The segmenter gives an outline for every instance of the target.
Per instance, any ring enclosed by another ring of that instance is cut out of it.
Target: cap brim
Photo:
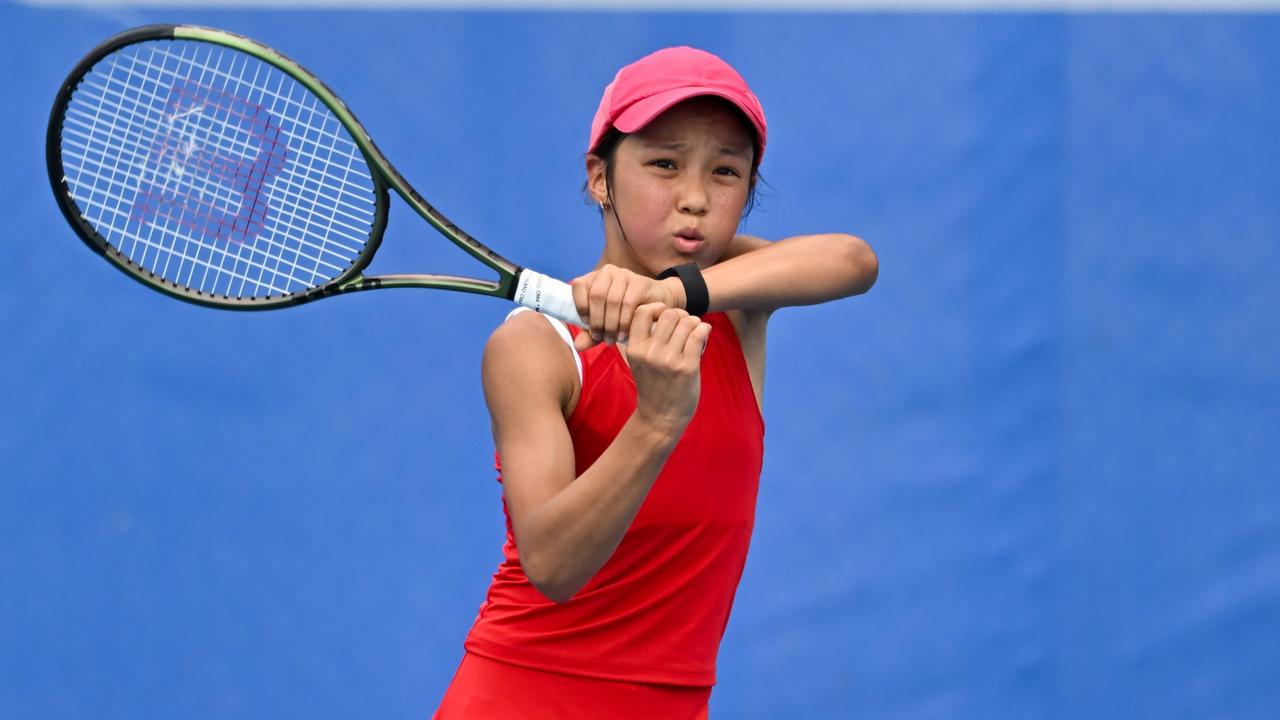
[[[720,89],[702,86],[693,86],[680,88],[656,94],[636,102],[619,115],[613,122],[614,127],[624,133],[633,133],[642,129],[664,112],[679,103],[690,98],[702,96],[712,96],[721,98],[729,102],[739,109],[755,129],[757,155],[763,133],[760,123],[748,107],[744,107],[740,99]]]

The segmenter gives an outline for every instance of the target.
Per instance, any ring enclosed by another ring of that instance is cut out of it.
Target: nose
[[[688,175],[680,185],[677,201],[678,208],[680,212],[696,216],[704,215],[708,210],[709,198],[705,188],[700,178]]]

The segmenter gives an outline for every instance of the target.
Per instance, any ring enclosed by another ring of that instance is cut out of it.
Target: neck
[[[616,214],[612,209],[604,214],[604,226],[605,244],[595,270],[607,264],[627,269],[633,272],[650,277],[654,277],[656,272],[646,267],[640,260],[627,240],[624,232],[621,228]]]

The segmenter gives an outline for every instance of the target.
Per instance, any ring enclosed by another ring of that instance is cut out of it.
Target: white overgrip
[[[586,326],[578,314],[570,285],[561,281],[526,268],[521,271],[517,280],[516,290],[513,299],[516,303],[568,323],[585,328]]]

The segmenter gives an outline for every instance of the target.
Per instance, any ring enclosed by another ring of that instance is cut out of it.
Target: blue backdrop
[[[243,316],[173,302],[125,278],[83,248],[54,208],[45,177],[43,139],[48,107],[65,72],[98,40],[136,23],[181,20],[225,27],[271,43],[315,71],[351,105],[401,172],[456,222],[522,262],[568,278],[589,268],[599,248],[598,216],[580,198],[583,144],[600,91],[618,66],[665,44],[692,43],[724,55],[754,84],[772,123],[763,204],[745,228],[766,238],[827,229],[862,234],[880,253],[881,279],[869,296],[777,315],[771,334],[766,458],[755,541],[722,651],[713,718],[1274,718],[1280,703],[1280,208],[1280,15],[598,13],[45,10],[2,4],[5,256],[11,264],[0,293],[0,475],[0,718],[424,718],[456,669],[463,639],[501,554],[502,520],[477,366],[484,340],[507,308],[486,299],[407,291],[338,298],[291,311]],[[375,270],[464,267],[400,204]]]

